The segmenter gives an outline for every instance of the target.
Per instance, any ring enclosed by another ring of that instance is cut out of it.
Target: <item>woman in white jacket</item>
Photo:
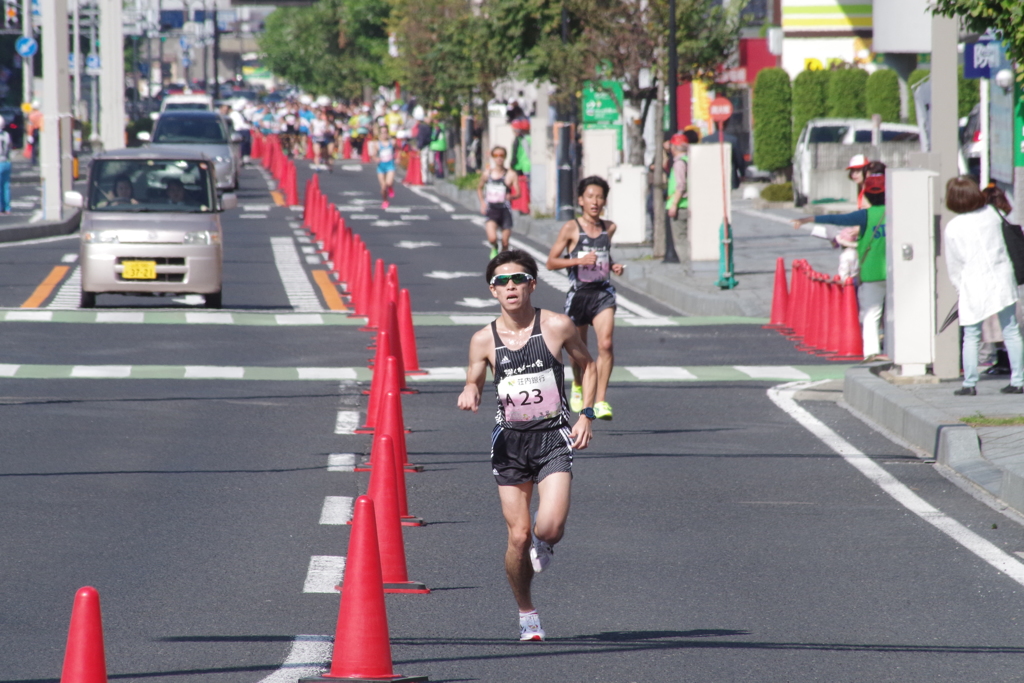
[[[959,320],[964,332],[962,355],[964,374],[963,387],[953,393],[962,396],[975,396],[978,377],[978,351],[980,343],[982,322],[991,315],[997,315],[1012,369],[1010,385],[1000,389],[1003,394],[1024,394],[1024,346],[1016,318],[1015,303],[1018,297],[1015,277],[1002,234],[1002,217],[988,204],[973,178],[961,176],[950,180],[946,187],[946,203],[948,208],[959,215],[952,219],[946,227],[943,243],[949,278],[959,294]]]

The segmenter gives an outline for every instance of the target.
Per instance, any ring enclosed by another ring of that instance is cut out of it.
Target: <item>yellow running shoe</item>
[[[583,408],[582,389],[581,385],[577,384],[573,381],[570,398],[570,407],[573,413],[579,413]]]
[[[608,402],[605,401],[601,402],[597,402],[594,406],[595,415],[597,419],[608,420],[612,420],[613,418],[612,408]]]

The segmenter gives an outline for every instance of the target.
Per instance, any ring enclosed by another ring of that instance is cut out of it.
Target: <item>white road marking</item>
[[[63,263],[76,263],[78,259],[80,254],[74,253],[63,254],[61,261]]]
[[[694,380],[698,379],[694,374],[682,367],[662,366],[624,366],[624,368],[640,380]]]
[[[0,364],[0,376],[7,377],[13,377],[21,366],[13,364]]]
[[[412,375],[407,379],[414,380],[422,380],[426,379],[441,380],[449,380],[464,381],[466,378],[466,369],[463,367],[439,367],[435,368],[425,368],[427,375]]]
[[[369,193],[366,191],[344,191],[340,193],[343,196],[348,196],[355,197]]]
[[[240,214],[239,218],[246,219],[265,219],[268,215],[264,213],[244,213]]]
[[[467,297],[462,300],[457,302],[456,305],[464,306],[474,308],[484,308],[496,305],[499,303],[496,299],[484,299],[472,297]]]
[[[413,220],[414,221],[421,221],[419,220],[425,221],[430,219],[430,217],[426,215],[412,214],[405,214],[401,217],[407,221]]]
[[[344,496],[326,496],[323,505],[319,522],[322,525],[341,525],[345,524],[352,519],[353,507],[353,498]]]
[[[388,213],[398,213],[400,214],[405,213],[409,213],[412,209],[408,207],[390,207],[384,210]]]
[[[278,325],[320,325],[324,324],[323,317],[319,314],[305,314],[301,315],[287,314],[277,314],[274,318]]]
[[[298,635],[292,643],[290,651],[281,667],[261,680],[259,683],[293,683],[297,680],[309,677],[318,676],[329,668],[332,655],[332,640],[330,636],[308,635]]]
[[[297,368],[299,379],[304,380],[329,380],[356,379],[357,375],[354,368],[303,367]]]
[[[108,366],[74,366],[71,371],[71,377],[78,378],[126,378],[130,376],[131,372],[131,366],[127,366],[110,365]]]
[[[232,313],[196,312],[186,312],[185,317],[186,324],[234,324],[234,319]]]
[[[187,379],[243,379],[245,370],[244,367],[230,366],[185,366],[185,373],[184,377]]]
[[[341,435],[349,435],[354,434],[356,429],[360,426],[360,417],[361,413],[359,411],[345,410],[340,410],[337,414],[334,433]]]
[[[785,224],[791,226],[793,219],[775,215],[761,210],[750,209],[734,208],[734,211],[756,218],[759,218]]]
[[[810,376],[801,371],[789,366],[732,366],[737,370],[755,379],[769,379],[810,380]]]
[[[798,404],[794,398],[796,392],[816,385],[822,382],[795,382],[772,387],[767,392],[770,399],[782,410],[900,504],[978,557],[1019,584],[1024,586],[1024,565],[1007,553],[928,503],[861,451],[848,442]]]
[[[351,214],[348,218],[351,220],[377,220],[380,216],[373,214],[357,213],[355,214]]]
[[[426,277],[445,280],[467,277],[477,277],[481,274],[477,272],[459,271],[439,271],[435,270],[425,274]]]
[[[198,294],[187,294],[180,297],[176,297],[172,299],[173,302],[191,306],[200,306],[205,304],[205,296]]]
[[[409,249],[417,249],[427,247],[436,247],[441,246],[441,244],[433,241],[417,241],[403,240],[395,244],[395,247]]]
[[[78,232],[68,235],[62,235],[14,242],[0,243],[0,248],[8,248],[33,245],[74,239],[75,240],[80,240],[80,235]]]
[[[476,315],[478,316],[468,315],[461,316],[459,315],[452,315],[448,317],[457,325],[481,325],[488,324],[494,320],[494,316],[490,316]]]
[[[290,237],[271,237],[271,244],[276,266],[290,304],[295,310],[304,311],[322,311],[323,308],[311,283],[305,269],[300,260],[294,239]]]
[[[348,171],[362,171],[362,165],[350,164],[345,164],[340,166],[341,170]]]
[[[375,220],[370,224],[376,227],[390,227],[405,226],[409,225],[407,222],[399,220]]]
[[[70,275],[61,286],[51,301],[46,307],[48,309],[78,309],[80,304],[81,288],[81,270],[79,266],[75,266]]]
[[[322,261],[320,256],[316,255],[306,255],[305,258],[305,262],[310,265],[320,265]]]
[[[100,323],[144,323],[145,319],[145,314],[141,312],[98,312],[95,318],[95,322]]]
[[[449,213],[453,213],[456,210],[454,206],[442,200],[441,198],[419,186],[409,186],[407,188],[419,196],[438,205],[443,210]]]
[[[272,207],[268,204],[246,204],[241,207],[243,212],[251,212],[256,213],[269,211]]]
[[[300,251],[304,254],[317,254],[317,247],[313,246],[303,246]]]
[[[5,316],[6,321],[52,321],[53,312],[48,311],[8,311]]]
[[[303,589],[303,593],[329,593],[337,594],[336,586],[340,585],[344,576],[345,556],[311,556]]]
[[[336,453],[328,455],[328,463],[327,470],[333,472],[350,472],[354,471],[356,456],[354,453]]]

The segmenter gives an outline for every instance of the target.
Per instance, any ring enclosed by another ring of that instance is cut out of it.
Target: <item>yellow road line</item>
[[[52,292],[63,279],[69,270],[70,266],[55,266],[44,280],[35,290],[29,298],[21,304],[21,308],[37,308],[49,297]]]
[[[327,270],[318,269],[312,271],[314,280],[319,287],[326,303],[330,310],[339,310],[343,311],[348,309],[344,303],[336,285],[333,283]]]
[[[284,196],[282,192],[274,190],[270,193],[274,201],[276,206],[285,206],[286,204]]]

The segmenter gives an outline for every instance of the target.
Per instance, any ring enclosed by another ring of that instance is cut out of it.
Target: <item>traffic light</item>
[[[16,29],[20,28],[20,19],[19,4],[18,0],[5,0],[5,5],[4,24],[6,29]]]

